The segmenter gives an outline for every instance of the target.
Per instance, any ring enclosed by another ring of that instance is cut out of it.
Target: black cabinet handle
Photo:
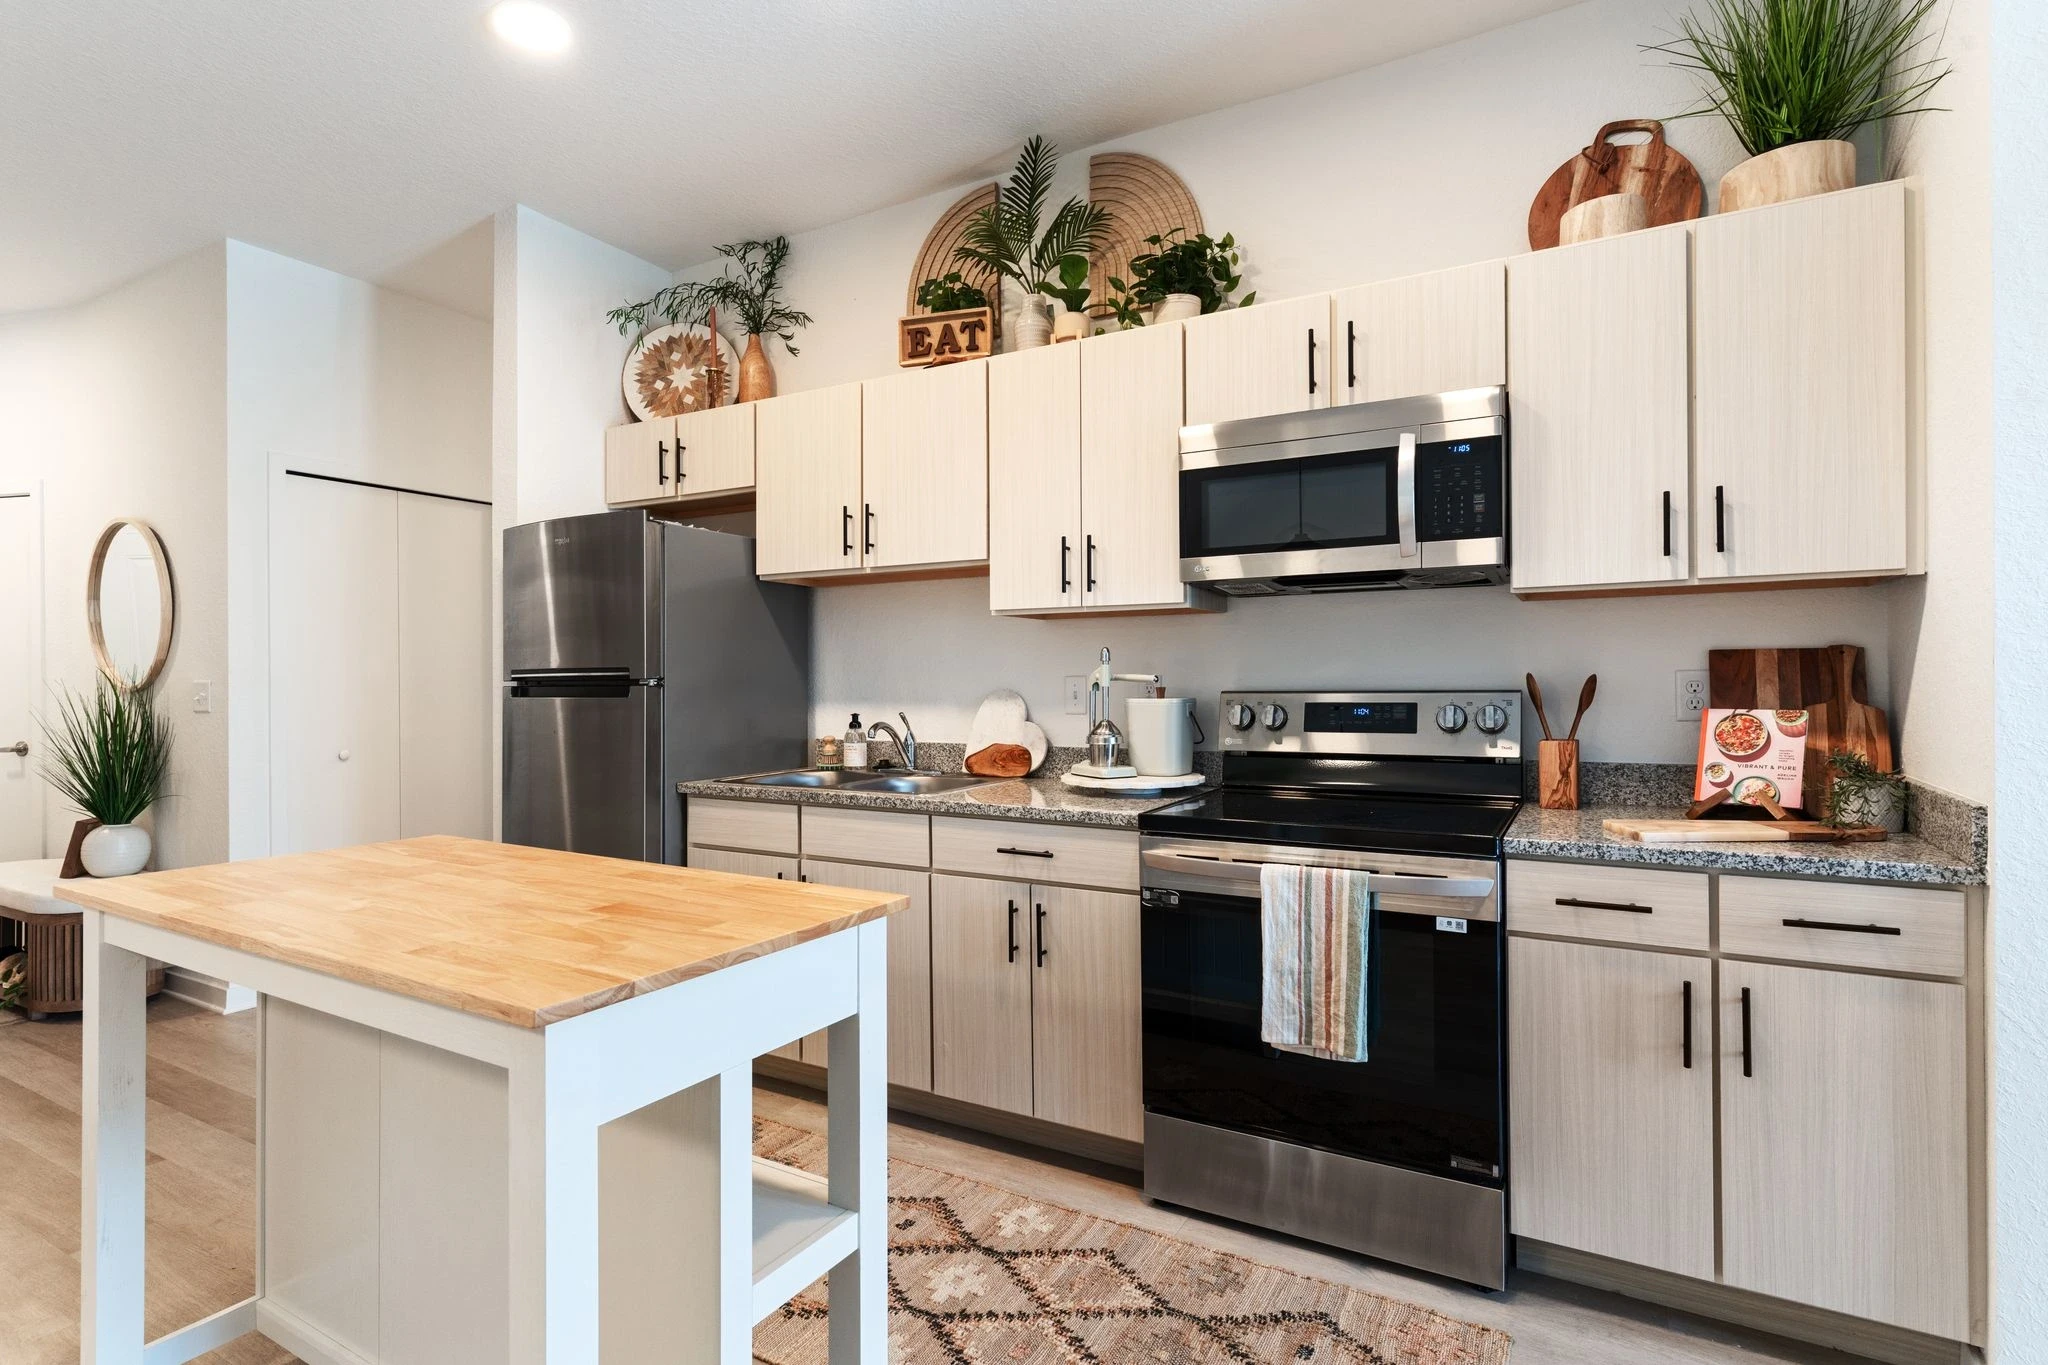
[[[1096,552],[1096,545],[1091,534],[1085,537],[1086,544],[1085,555],[1085,588],[1089,591],[1094,591],[1096,587],[1095,556]]]
[[[1060,572],[1060,591],[1063,595],[1071,590],[1070,564],[1071,546],[1068,537],[1063,535],[1060,539],[1061,565]]]
[[[685,475],[684,468],[684,453],[688,447],[679,441],[675,453],[675,481],[679,487],[684,480]]]
[[[875,548],[873,538],[873,522],[874,516],[871,504],[864,504],[864,532],[863,537],[865,554],[872,554]]]
[[[1693,1062],[1692,982],[1686,979],[1683,983],[1682,996],[1683,1019],[1682,1030],[1682,1056],[1684,1069],[1692,1069]]]
[[[1020,909],[1014,900],[1009,900],[1007,914],[1008,961],[1013,964],[1016,960],[1019,948],[1017,933],[1017,917]]]
[[[1742,1037],[1742,1073],[1745,1078],[1752,1077],[1751,1018],[1751,988],[1743,987],[1740,994]]]
[[[776,879],[781,880],[785,879],[785,874],[779,870],[775,875]]]
[[[1036,948],[1036,965],[1043,967],[1047,959],[1044,930],[1046,913],[1041,903],[1035,907],[1034,925]]]
[[[1620,912],[1648,914],[1654,913],[1653,908],[1639,905],[1586,900],[1575,898],[1557,898],[1555,903],[1562,907],[1604,910]]]
[[[1663,555],[1670,558],[1673,554],[1672,513],[1672,493],[1666,489],[1663,494],[1662,528],[1663,548]]]
[[[1016,856],[1024,856],[1050,859],[1055,856],[1051,850],[1032,850],[1014,847],[999,847],[996,851],[1001,854]]]
[[[1860,924],[1820,921],[1802,918],[1786,918],[1782,920],[1783,927],[1790,927],[1852,933],[1895,936],[1902,935],[1902,928],[1895,926],[1887,926],[1874,923]]]
[[[1315,329],[1311,327],[1307,332],[1307,354],[1308,392],[1312,395],[1317,391],[1316,368],[1316,352],[1317,346]]]
[[[667,449],[665,441],[657,441],[658,457],[658,483],[665,486],[668,482],[667,465]]]
[[[850,556],[852,551],[851,530],[851,512],[850,505],[842,505],[842,556]]]
[[[1348,320],[1346,324],[1347,344],[1347,386],[1355,390],[1357,384],[1355,354],[1355,322]],[[1313,373],[1310,378],[1313,384]]]
[[[1717,485],[1715,489],[1715,527],[1716,553],[1726,553],[1725,516],[1725,486]]]

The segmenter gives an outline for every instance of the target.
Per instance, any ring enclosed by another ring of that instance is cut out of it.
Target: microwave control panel
[[[1427,541],[1448,541],[1499,537],[1503,534],[1504,482],[1503,437],[1496,435],[1420,443],[1416,455],[1416,487],[1418,538]]]

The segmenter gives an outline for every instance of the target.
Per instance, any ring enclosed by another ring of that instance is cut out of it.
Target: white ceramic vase
[[[146,828],[133,824],[100,825],[84,836],[79,853],[86,871],[95,878],[120,877],[140,872],[147,864],[151,851],[151,836]]]
[[[1051,339],[1051,322],[1047,309],[1047,300],[1043,295],[1033,292],[1025,295],[1021,304],[1013,334],[1013,350],[1029,349],[1049,344]]]
[[[1182,293],[1168,293],[1157,308],[1152,321],[1156,324],[1193,319],[1201,315],[1201,301],[1198,295]]]

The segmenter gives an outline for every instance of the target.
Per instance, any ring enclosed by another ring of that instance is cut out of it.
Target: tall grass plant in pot
[[[101,677],[90,695],[66,689],[58,693],[54,716],[40,722],[49,750],[44,766],[45,777],[62,796],[98,826],[86,834],[79,850],[87,872],[96,877],[122,876],[141,871],[151,855],[151,833],[136,822],[163,794],[171,747],[171,722],[155,712],[150,690],[122,688]]]
[[[1702,7],[1681,17],[1677,38],[1645,48],[1669,56],[1675,66],[1694,72],[1702,82],[1704,103],[1681,117],[1721,114],[1751,157],[1720,180],[1717,211],[1728,212],[1851,187],[1856,183],[1853,135],[1861,129],[1929,109],[1925,99],[1948,72],[1948,65],[1933,54],[1928,22],[1939,0],[1705,0]]]

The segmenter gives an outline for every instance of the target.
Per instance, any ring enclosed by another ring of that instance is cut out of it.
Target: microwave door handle
[[[1402,432],[1399,437],[1397,475],[1397,509],[1400,553],[1403,558],[1415,557],[1419,551],[1416,515],[1416,457],[1417,437],[1415,432]]]

